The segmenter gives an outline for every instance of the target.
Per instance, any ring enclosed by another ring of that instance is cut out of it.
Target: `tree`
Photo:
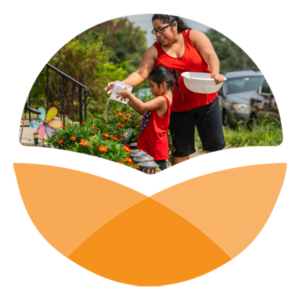
[[[209,29],[206,33],[207,36],[211,41],[220,61],[220,67],[221,71],[228,71],[238,69],[244,69],[244,57],[246,60],[246,64],[248,69],[253,68],[257,68],[256,64],[252,60],[249,56],[244,53],[244,51],[233,42],[219,32],[212,29]]]
[[[103,45],[112,50],[110,58],[110,62],[117,63],[128,61],[127,71],[130,73],[136,70],[140,64],[141,58],[143,54],[147,48],[146,31],[142,31],[139,27],[135,27],[133,23],[126,18],[118,18],[113,20],[108,21],[95,26],[87,31],[83,33],[83,35],[90,34],[91,31],[93,35],[96,39],[99,35],[103,35]]]
[[[103,38],[100,34],[97,39],[91,38],[90,34],[74,38],[65,45],[50,59],[49,63],[60,70],[84,85],[88,87],[92,94],[92,98],[89,103],[88,108],[88,117],[93,117],[95,112],[99,112],[104,109],[108,96],[104,89],[111,78],[118,80],[122,80],[129,74],[126,70],[128,62],[123,62],[114,64],[109,61],[111,54],[111,50],[103,45]],[[49,72],[49,85],[51,106],[56,107],[62,114],[61,103],[61,76],[51,70]],[[73,84],[65,80],[65,86],[64,90],[65,98],[65,113],[70,119],[72,114],[72,99],[74,91],[74,112],[75,120],[78,120],[78,113],[79,109],[78,98],[78,88],[73,89]],[[43,102],[42,106],[46,107],[46,67],[39,76],[39,97],[40,101],[39,106]],[[32,99],[36,99],[36,85],[34,85],[31,92]]]
[[[108,21],[98,25],[80,34],[65,45],[52,57],[49,63],[89,88],[93,96],[88,106],[88,117],[93,117],[95,112],[100,112],[104,109],[106,101],[109,97],[104,89],[111,80],[122,80],[125,78],[138,67],[142,56],[147,47],[145,32],[136,27],[126,18],[119,18],[117,19]],[[49,84],[51,106],[55,106],[62,114],[61,101],[61,77],[50,70],[50,86]],[[64,92],[66,101],[65,104],[65,113],[70,119],[72,115],[72,105],[73,85],[66,82]],[[46,106],[46,73],[45,68],[39,76],[39,98],[45,108]],[[78,120],[78,89],[75,89],[74,100],[75,98],[74,115],[76,120]],[[31,92],[33,103],[36,98],[36,85],[33,85]],[[115,106],[114,102],[111,107]]]

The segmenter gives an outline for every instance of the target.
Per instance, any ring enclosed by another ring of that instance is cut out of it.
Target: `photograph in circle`
[[[283,136],[279,111],[272,89],[259,68],[245,52],[226,36],[203,24],[180,16],[143,14],[117,18],[97,25],[79,34],[57,51],[38,75],[27,97],[20,124],[19,141],[24,146],[44,147],[82,153],[109,160],[148,174],[154,174],[195,157],[212,152],[239,147],[266,146],[276,146],[282,144]]]

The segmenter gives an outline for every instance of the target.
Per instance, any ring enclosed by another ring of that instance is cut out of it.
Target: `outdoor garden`
[[[80,121],[80,103],[78,102],[79,90],[74,89],[74,85],[66,82],[62,88],[60,75],[50,72],[48,79],[44,68],[38,76],[38,83],[34,83],[30,91],[30,103],[32,107],[53,107],[58,109],[57,117],[64,121],[61,126],[45,138],[40,139],[38,144],[50,144],[54,148],[88,154],[106,159],[134,168],[139,168],[129,155],[131,151],[129,144],[136,142],[141,119],[131,107],[111,100],[105,116],[105,106],[109,97],[104,89],[111,80],[122,80],[138,67],[142,55],[147,48],[146,33],[124,18],[118,18],[98,25],[82,33],[63,46],[49,61],[51,65],[88,87],[92,97],[85,103],[87,107],[86,118]],[[226,148],[253,146],[276,146],[281,144],[283,137],[280,121],[271,122],[264,120],[250,128],[243,124],[234,128],[224,127]],[[239,47],[216,31],[210,29],[207,34],[211,40],[220,59],[221,68],[228,70],[231,66],[235,68],[245,64],[245,55]],[[149,92],[140,96],[142,101],[147,101],[153,98]],[[147,82],[144,83],[133,89],[133,93],[137,93],[141,89],[147,87]],[[197,133],[195,133],[196,147],[201,150],[202,145]],[[246,56],[246,63],[251,67],[256,67],[250,58]],[[170,158],[172,155],[172,147],[170,133],[169,138]],[[30,114],[26,112],[23,116],[27,120]],[[39,119],[35,115],[33,119]]]

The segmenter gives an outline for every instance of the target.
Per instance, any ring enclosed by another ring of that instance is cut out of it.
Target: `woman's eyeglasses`
[[[175,21],[173,19],[169,24],[162,28],[158,30],[153,30],[150,32],[154,35],[156,35],[158,33],[162,34],[167,27],[171,25],[173,25],[171,24]]]

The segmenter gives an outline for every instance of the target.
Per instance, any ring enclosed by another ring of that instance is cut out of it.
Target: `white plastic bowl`
[[[224,84],[222,83],[216,85],[214,79],[205,79],[210,75],[209,73],[193,72],[185,72],[180,75],[184,78],[184,83],[187,88],[193,92],[198,93],[205,94],[209,94],[217,92],[222,86]]]

